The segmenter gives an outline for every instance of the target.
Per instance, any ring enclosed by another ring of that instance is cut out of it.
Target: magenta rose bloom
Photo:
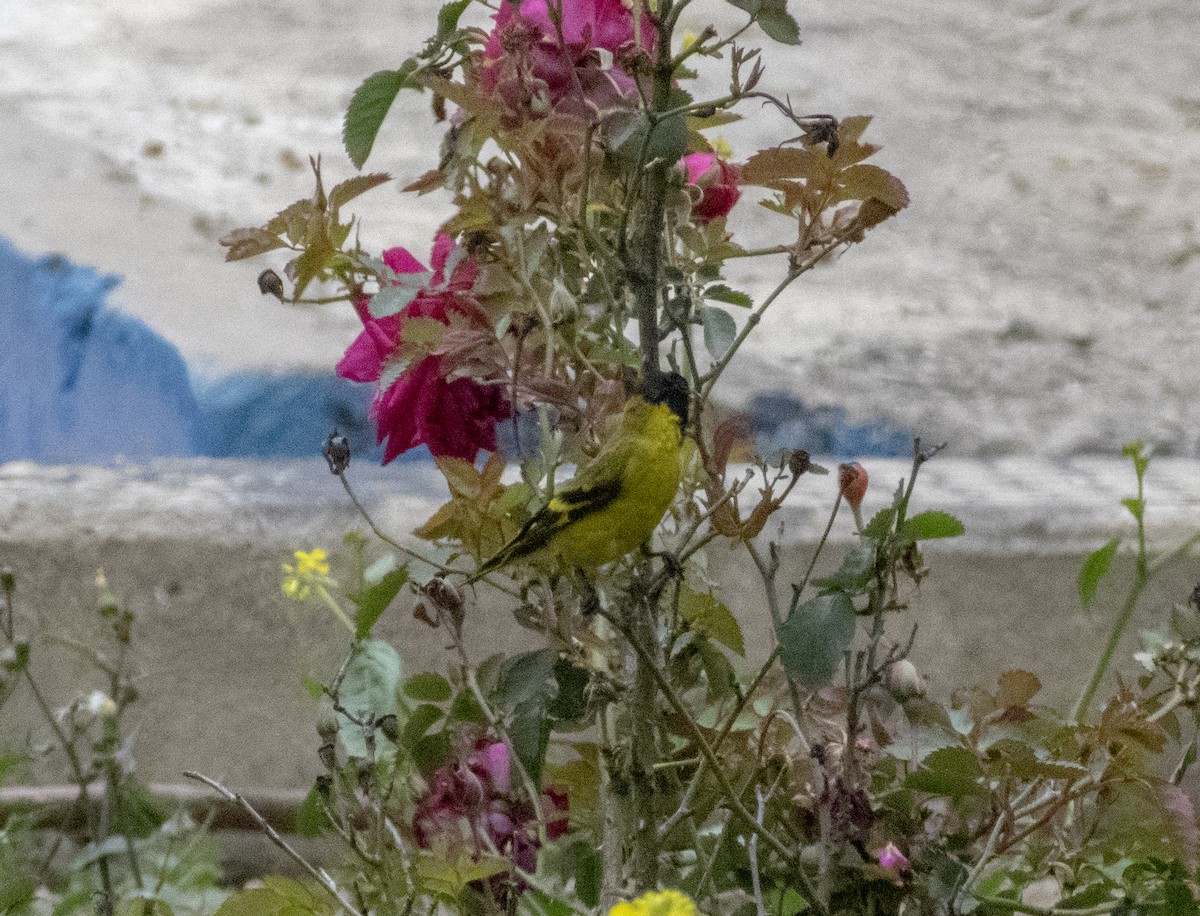
[[[439,769],[430,778],[427,790],[416,799],[412,828],[415,841],[423,848],[443,845],[453,850],[465,851],[476,859],[491,848],[510,858],[524,871],[534,872],[539,841],[536,820],[532,805],[513,791],[510,757],[504,743],[482,738],[460,760]],[[565,835],[567,828],[567,796],[560,790],[548,788],[543,791],[541,802],[543,813],[547,820],[547,836],[553,840]]]
[[[481,84],[485,90],[499,95],[514,109],[535,109],[539,98],[555,108],[565,99],[582,97],[603,109],[632,96],[636,88],[632,78],[621,66],[622,55],[638,49],[632,12],[619,0],[562,0],[561,42],[558,30],[550,15],[549,0],[503,0],[485,49]],[[640,31],[640,50],[652,54],[656,33],[650,18],[643,15]],[[607,62],[596,50],[611,52]]]
[[[693,153],[682,159],[689,183],[699,189],[701,196],[700,202],[693,207],[692,214],[699,223],[705,223],[728,214],[741,196],[738,186],[741,171],[740,167],[723,160],[714,153]]]
[[[497,423],[508,418],[510,410],[499,386],[484,385],[470,378],[449,379],[444,376],[441,357],[433,353],[413,363],[384,385],[382,381],[386,368],[404,342],[403,325],[408,318],[430,318],[448,324],[455,315],[473,322],[483,318],[472,291],[477,269],[470,258],[461,259],[448,279],[445,275],[446,262],[456,246],[449,236],[438,234],[432,254],[433,279],[397,314],[377,319],[368,312],[370,296],[361,296],[354,304],[365,327],[336,366],[337,375],[353,381],[379,383],[369,415],[376,424],[379,443],[386,441],[384,463],[423,443],[435,457],[452,456],[473,462],[479,450],[495,451]],[[384,262],[397,274],[422,272],[424,268],[407,250],[397,247],[384,252]]]

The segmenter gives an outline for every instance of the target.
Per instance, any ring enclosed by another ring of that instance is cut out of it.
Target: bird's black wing
[[[620,477],[612,477],[588,486],[567,486],[531,518],[508,544],[479,568],[478,575],[490,572],[509,563],[531,555],[546,546],[555,533],[586,516],[602,510],[616,500],[622,489]]]

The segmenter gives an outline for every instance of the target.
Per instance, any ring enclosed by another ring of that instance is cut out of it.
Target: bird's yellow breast
[[[594,569],[620,558],[644,544],[667,512],[677,492],[681,479],[680,460],[681,432],[679,418],[666,407],[639,402],[630,406],[622,420],[622,430],[617,434],[626,447],[622,456],[621,489],[617,497],[604,508],[569,525],[556,536],[550,550],[561,563],[567,566]]]

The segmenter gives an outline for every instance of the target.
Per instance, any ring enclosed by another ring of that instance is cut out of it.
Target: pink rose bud
[[[868,486],[868,474],[861,464],[854,462],[839,464],[839,488],[842,496],[854,510],[859,510]]]
[[[882,868],[898,871],[903,871],[909,868],[909,860],[893,842],[890,842],[878,852],[878,857],[879,863]]]
[[[688,182],[698,188],[701,193],[700,201],[693,207],[692,216],[698,223],[706,223],[728,214],[741,196],[738,187],[741,171],[738,166],[722,160],[714,153],[694,153],[683,158],[682,162],[687,174]]]

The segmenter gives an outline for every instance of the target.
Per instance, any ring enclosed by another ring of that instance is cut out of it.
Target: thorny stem
[[[336,474],[356,509],[376,537],[409,558],[431,566],[443,574],[462,574],[462,570],[457,570],[446,566],[418,553],[400,543],[380,529],[354,492],[344,471]],[[521,598],[518,592],[486,576],[482,581],[487,582],[490,586],[515,598]]]
[[[795,852],[764,826],[760,825],[741,800],[741,793],[733,785],[699,725],[694,721],[682,700],[643,646],[620,623],[610,617],[653,676],[660,690],[687,727],[718,782],[729,806],[751,831],[757,834],[780,856],[794,865],[812,903],[823,913],[828,913],[828,907],[819,899],[803,864]]]

